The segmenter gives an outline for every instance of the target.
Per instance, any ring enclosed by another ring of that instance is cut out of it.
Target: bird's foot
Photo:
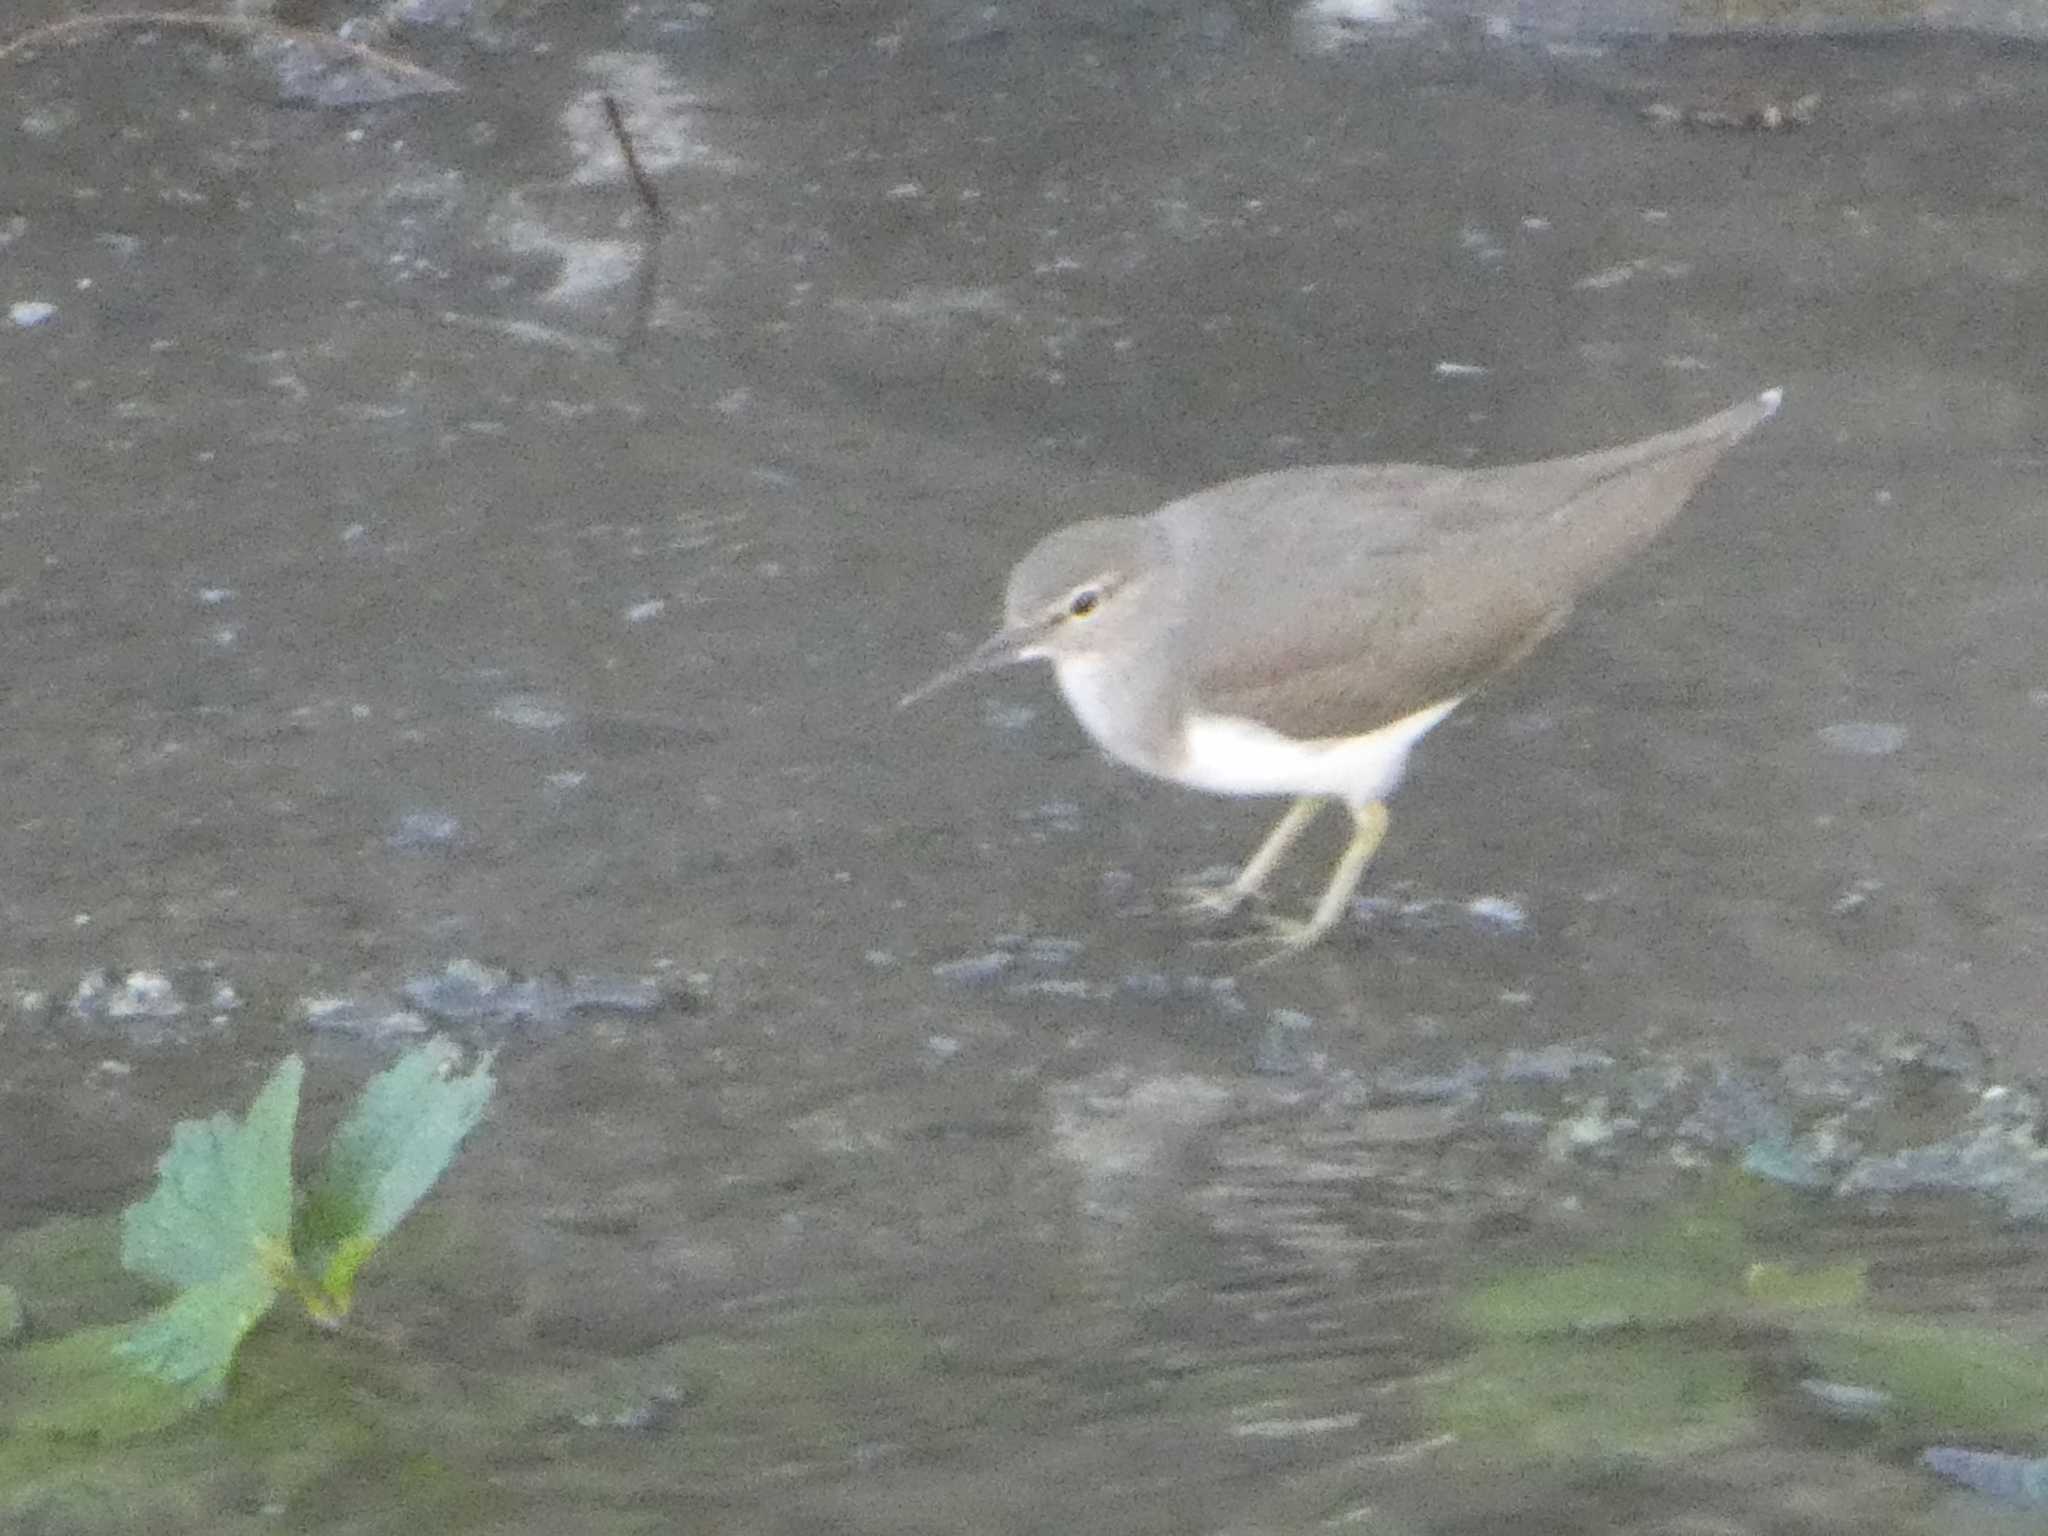
[[[1234,946],[1259,952],[1249,961],[1248,969],[1262,969],[1301,953],[1317,944],[1334,927],[1334,921],[1318,915],[1304,920],[1264,914],[1258,920],[1258,931],[1228,941]]]
[[[1209,882],[1196,880],[1184,882],[1171,888],[1175,912],[1180,916],[1205,921],[1219,921],[1237,912],[1253,894],[1233,881]]]

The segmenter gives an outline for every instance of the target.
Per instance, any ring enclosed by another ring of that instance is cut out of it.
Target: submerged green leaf
[[[128,1326],[116,1350],[140,1368],[165,1382],[192,1385],[210,1394],[222,1387],[240,1342],[270,1308],[290,1275],[290,1257],[278,1246],[245,1269],[212,1282],[188,1288],[167,1305]]]
[[[488,1055],[465,1075],[452,1070],[460,1051],[438,1037],[408,1052],[370,1082],[330,1142],[325,1163],[300,1212],[292,1238],[302,1267],[313,1277],[315,1294],[306,1298],[309,1310],[324,1321],[347,1313],[358,1268],[436,1182],[487,1106],[495,1085]]]
[[[203,1121],[183,1121],[176,1126],[171,1147],[158,1161],[158,1185],[148,1198],[128,1208],[122,1219],[122,1266],[181,1289],[226,1280],[269,1262],[267,1255],[288,1240],[292,1208],[291,1152],[302,1076],[302,1061],[295,1055],[286,1058],[270,1076],[240,1123],[223,1112]]]
[[[130,1329],[119,1325],[84,1328],[18,1349],[0,1352],[0,1421],[11,1434],[120,1442],[159,1432],[189,1415],[203,1404],[207,1388],[196,1382],[176,1383],[139,1370],[120,1353]]]
[[[286,1290],[299,1297],[317,1320],[346,1313],[357,1268],[440,1176],[493,1091],[488,1057],[467,1075],[450,1075],[455,1048],[435,1040],[408,1053],[370,1082],[333,1139],[325,1169],[295,1222],[291,1159],[303,1068],[295,1055],[279,1064],[240,1121],[226,1114],[177,1124],[151,1194],[122,1213],[120,1250],[124,1269],[175,1288],[173,1300],[131,1324],[85,1328],[27,1349],[0,1351],[0,1425],[43,1435],[121,1438],[164,1427],[221,1393],[241,1342]]]
[[[241,1339],[267,1311],[292,1272],[288,1243],[292,1205],[291,1153],[302,1074],[300,1058],[291,1055],[272,1074],[240,1123],[223,1113],[204,1121],[181,1121],[159,1165],[156,1190],[123,1213],[121,1258],[124,1268],[174,1285],[181,1292],[171,1303],[124,1331],[116,1350],[137,1368],[163,1381],[213,1391],[224,1381]]]

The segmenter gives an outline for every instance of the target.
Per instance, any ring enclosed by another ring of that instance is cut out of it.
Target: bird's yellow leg
[[[1312,946],[1342,918],[1388,827],[1389,817],[1385,802],[1377,801],[1353,809],[1354,832],[1312,913],[1306,921],[1272,917],[1262,920],[1263,933],[1247,941],[1270,943],[1275,949],[1256,963],[1267,964]]]
[[[1326,803],[1322,797],[1300,797],[1293,802],[1233,880],[1223,885],[1191,884],[1177,888],[1186,912],[1213,917],[1227,916],[1259,891],[1286,854]]]

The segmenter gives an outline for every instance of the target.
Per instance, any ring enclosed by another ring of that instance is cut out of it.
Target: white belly
[[[1462,701],[1451,699],[1358,737],[1297,740],[1240,717],[1193,714],[1187,718],[1181,758],[1168,776],[1210,792],[1235,795],[1332,796],[1358,807],[1387,797],[1400,782],[1412,747]]]

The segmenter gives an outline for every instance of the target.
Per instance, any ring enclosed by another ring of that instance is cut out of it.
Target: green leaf
[[[268,1311],[290,1275],[290,1258],[279,1246],[242,1271],[181,1292],[172,1302],[128,1326],[116,1350],[149,1374],[169,1383],[190,1384],[210,1394],[220,1390],[241,1340]]]
[[[323,1322],[347,1314],[356,1273],[378,1245],[433,1186],[487,1106],[495,1085],[488,1054],[466,1075],[451,1071],[461,1052],[438,1037],[414,1048],[370,1081],[329,1144],[325,1163],[300,1212],[292,1245],[307,1273],[315,1277],[315,1293],[305,1297],[310,1312]]]
[[[148,1198],[128,1208],[123,1217],[121,1261],[125,1268],[181,1288],[206,1284],[247,1269],[265,1249],[286,1242],[290,1229],[292,1206],[291,1153],[302,1071],[300,1059],[288,1056],[271,1075],[240,1124],[224,1112],[204,1121],[183,1121],[176,1126],[171,1147],[158,1161],[158,1186]]]
[[[14,1350],[0,1351],[0,1421],[11,1434],[119,1442],[157,1433],[196,1411],[203,1405],[206,1390],[198,1383],[175,1383],[138,1370],[119,1353],[130,1330],[120,1325],[84,1328]]]
[[[179,1288],[181,1296],[125,1333],[117,1350],[145,1371],[166,1381],[215,1387],[224,1379],[240,1339],[266,1311],[291,1272],[288,1241],[292,1207],[291,1153],[302,1073],[300,1058],[291,1055],[272,1073],[240,1123],[225,1114],[177,1124],[171,1146],[158,1162],[158,1183],[152,1194],[122,1215],[122,1266]]]

